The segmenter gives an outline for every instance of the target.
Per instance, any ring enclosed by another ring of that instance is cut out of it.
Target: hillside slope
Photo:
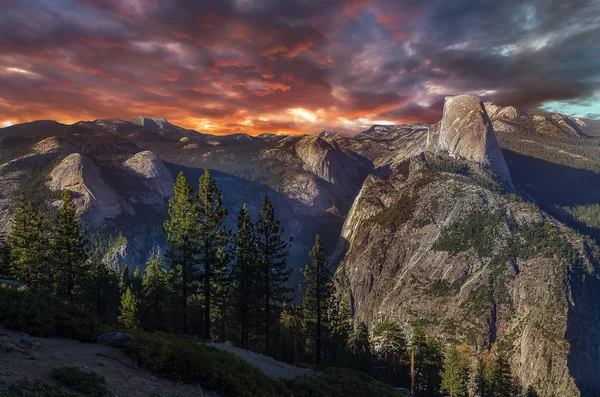
[[[532,385],[544,395],[589,395],[600,388],[600,382],[593,374],[599,370],[598,327],[600,292],[599,264],[600,250],[593,240],[583,236],[557,220],[534,204],[508,192],[513,189],[505,178],[498,178],[493,165],[483,167],[469,155],[474,150],[485,150],[486,140],[470,141],[468,154],[449,153],[444,145],[433,145],[434,150],[391,165],[391,174],[386,178],[368,176],[347,217],[334,259],[341,260],[335,275],[342,291],[349,294],[355,323],[363,321],[372,327],[382,320],[398,320],[407,330],[420,324],[439,337],[467,342],[470,346],[489,347],[498,343],[511,351],[513,367],[525,386]],[[505,161],[496,151],[496,163]],[[465,115],[453,114],[463,120]]]
[[[78,368],[93,372],[106,378],[107,382],[107,388],[118,396],[147,397],[155,393],[166,396],[195,397],[201,395],[208,397],[217,397],[218,394],[202,388],[198,385],[177,384],[166,379],[155,376],[149,372],[135,366],[134,360],[125,354],[121,348],[110,347],[95,343],[84,343],[73,340],[61,338],[34,338],[39,347],[25,348],[20,347],[21,334],[7,329],[0,325],[0,383],[2,387],[9,386],[19,381],[33,381],[38,380],[51,384],[56,383],[52,376],[52,369],[65,366]]]

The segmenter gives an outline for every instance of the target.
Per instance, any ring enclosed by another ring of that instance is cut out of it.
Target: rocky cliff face
[[[473,346],[488,347],[497,342],[510,347],[513,366],[524,385],[533,385],[544,395],[593,395],[600,385],[592,373],[599,370],[598,327],[595,323],[600,311],[592,302],[598,301],[600,250],[595,242],[561,223],[535,205],[505,191],[512,190],[510,174],[485,109],[477,98],[461,96],[447,99],[442,123],[430,129],[425,146],[429,151],[400,162],[391,161],[387,178],[369,175],[348,214],[332,261],[339,262],[336,277],[340,290],[349,295],[355,322],[363,321],[372,326],[385,319],[397,320],[408,330],[417,325],[425,325],[428,331],[441,337],[462,340]],[[492,114],[497,121],[525,117],[508,109],[495,108]],[[487,164],[503,177],[501,184],[484,170]],[[590,326],[585,331],[577,323]]]
[[[103,224],[106,219],[112,219],[122,214],[124,210],[120,200],[116,192],[104,181],[97,168],[91,160],[79,153],[73,153],[65,158],[50,174],[51,181],[48,184],[51,190],[56,191],[68,190],[72,193],[74,203],[82,216],[93,225],[97,227]]]
[[[140,184],[146,188],[142,190],[138,194],[131,196],[130,200],[136,203],[142,203],[148,205],[157,205],[162,204],[173,195],[173,179],[161,160],[152,152],[148,151],[144,151],[136,154],[128,159],[123,163],[123,167],[136,178],[142,180]]]
[[[443,116],[441,123],[438,140],[438,150],[447,151],[451,157],[467,159],[483,167],[491,167],[507,185],[512,187],[512,180],[501,149],[496,137],[492,124],[484,105],[478,98],[468,95],[460,95],[453,97],[447,97],[445,100]]]

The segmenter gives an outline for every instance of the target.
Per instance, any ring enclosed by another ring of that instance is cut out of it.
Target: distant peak
[[[332,139],[340,136],[341,135],[337,132],[333,131],[323,131],[317,135],[320,138],[330,138]]]
[[[163,127],[171,124],[165,119],[167,118],[149,118],[142,116],[137,116],[130,121],[135,125],[147,127],[154,126]]]

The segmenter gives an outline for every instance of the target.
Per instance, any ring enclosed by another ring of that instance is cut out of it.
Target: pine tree
[[[8,242],[6,237],[2,236],[0,239],[0,279],[9,279],[12,277],[11,272],[10,249]]]
[[[411,383],[412,387],[411,394],[420,395],[433,395],[438,393],[440,382],[440,374],[443,361],[442,349],[440,343],[436,339],[426,336],[424,329],[420,327],[416,327],[413,331],[411,342]]]
[[[475,381],[478,396],[483,397],[512,397],[520,394],[520,386],[518,380],[513,377],[509,363],[507,352],[496,345],[493,345],[491,350],[487,350],[483,351],[478,359]]]
[[[99,319],[105,318],[111,306],[117,307],[118,303],[119,289],[119,282],[117,274],[98,258],[94,258],[90,262],[87,270],[85,282],[83,289],[86,297],[85,304]]]
[[[10,261],[10,272],[12,277],[26,285],[32,287],[38,287],[49,286],[50,282],[50,267],[48,251],[50,232],[50,227],[46,216],[35,208],[31,202],[26,202],[23,194],[19,206],[16,210],[12,222],[12,230],[7,241]]]
[[[276,221],[274,207],[266,196],[262,208],[259,214],[256,226],[258,254],[262,270],[262,275],[261,280],[263,291],[262,301],[264,306],[263,311],[263,322],[265,341],[265,354],[269,356],[269,346],[271,342],[270,333],[274,315],[274,310],[278,304],[282,304],[288,301],[287,295],[290,291],[286,284],[291,275],[291,271],[288,267],[289,245],[283,238],[283,231],[278,220]]]
[[[169,293],[169,289],[167,275],[167,271],[164,269],[162,256],[159,251],[153,251],[147,263],[146,271],[143,280],[143,288],[142,311],[146,326],[150,329],[165,329],[165,302]]]
[[[62,205],[59,211],[53,247],[53,261],[54,285],[56,294],[71,304],[74,300],[75,295],[85,276],[85,263],[89,256],[85,250],[86,240],[81,227],[81,222],[77,214],[70,192],[65,189],[62,194]]]
[[[121,299],[121,314],[119,317],[119,321],[126,327],[131,329],[135,329],[139,328],[139,321],[137,317],[138,313],[138,308],[139,304],[137,300],[131,290],[131,288],[127,288]]]
[[[328,310],[329,324],[329,344],[334,365],[342,364],[339,361],[340,353],[344,351],[348,343],[349,336],[352,330],[351,325],[351,312],[347,300],[341,299],[334,293]]]
[[[469,372],[470,360],[466,346],[458,347],[453,344],[449,344],[446,349],[444,364],[444,369],[442,373],[441,389],[447,391],[450,397],[468,397]]]
[[[299,356],[299,349],[300,335],[302,328],[302,316],[301,311],[297,305],[295,304],[290,305],[284,304],[282,311],[281,317],[280,321],[282,326],[290,332],[293,346],[293,351],[292,362],[298,362]]]
[[[508,358],[506,351],[495,346],[493,347],[494,357],[494,374],[495,372],[494,388],[495,392],[494,397],[512,397],[514,394],[515,385]]]
[[[372,338],[373,349],[378,358],[384,361],[384,379],[387,383],[389,379],[389,366],[398,367],[400,363],[404,360],[407,352],[407,343],[403,332],[397,322],[390,321],[380,323],[374,328]]]
[[[490,351],[484,350],[477,358],[477,363],[474,382],[475,383],[476,395],[480,397],[492,397],[494,392],[495,373],[493,357]]]
[[[125,293],[126,289],[131,287],[131,280],[129,271],[129,267],[126,263],[122,270],[120,275],[119,286],[122,295],[123,294]]]
[[[426,346],[426,336],[423,328],[418,327],[413,330],[410,349],[411,349],[411,394],[414,395],[426,389],[424,385],[426,382],[425,378],[424,361],[423,357]]]
[[[333,289],[327,256],[319,235],[316,234],[315,243],[309,255],[312,262],[304,267],[303,272],[305,279],[305,283],[302,289],[303,297],[302,308],[305,321],[305,329],[315,343],[316,365],[322,365],[322,348],[323,336],[328,328],[329,317],[328,316],[328,309],[332,303]]]
[[[198,221],[198,208],[194,200],[193,187],[188,183],[184,174],[180,172],[174,185],[174,197],[169,200],[169,218],[164,225],[164,229],[169,249],[167,253],[170,267],[174,292],[178,294],[181,308],[182,328],[184,333],[190,333],[188,306],[190,297],[194,292],[194,281],[196,277],[195,264],[195,257],[197,253]]]
[[[221,191],[217,188],[216,181],[211,177],[209,171],[205,170],[204,174],[200,177],[198,191],[196,196],[198,211],[198,249],[202,271],[202,279],[204,299],[204,339],[211,340],[211,304],[214,299],[213,292],[219,290],[221,304],[227,298],[228,290],[227,260],[226,251],[229,238],[224,222],[228,211],[223,207]]]
[[[260,308],[256,303],[260,301],[261,291],[259,288],[261,274],[259,264],[257,260],[257,254],[256,237],[253,223],[250,217],[246,204],[244,204],[238,217],[238,226],[237,233],[234,238],[234,252],[232,266],[232,275],[234,286],[234,297],[237,317],[240,325],[240,339],[241,347],[245,349],[249,349],[249,339],[251,323],[251,318],[256,316],[259,312]]]
[[[212,279],[210,284],[211,290],[211,298],[213,302],[213,309],[211,314],[212,318],[211,323],[214,327],[218,342],[225,343],[227,327],[235,323],[231,318],[234,312],[233,307],[233,299],[232,276],[229,270],[229,265],[231,261],[231,256],[229,251],[224,247],[217,252],[215,265],[213,266]]]
[[[132,291],[138,301],[141,300],[143,289],[143,280],[139,266],[136,266],[133,276],[131,280],[131,285]]]
[[[349,346],[354,355],[367,355],[371,353],[371,345],[368,328],[364,322],[361,322],[356,329],[350,334],[349,341]]]

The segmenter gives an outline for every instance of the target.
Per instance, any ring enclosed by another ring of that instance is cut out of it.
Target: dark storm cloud
[[[600,89],[600,9],[598,1],[433,1],[333,0],[325,2],[306,0],[169,0],[39,0],[9,1],[0,15],[0,123],[45,118],[73,121],[84,118],[150,116],[164,116],[183,126],[212,132],[313,131],[338,128],[352,133],[374,122],[394,122],[437,121],[444,96],[468,91],[497,102],[531,110],[549,101],[592,99]]]

